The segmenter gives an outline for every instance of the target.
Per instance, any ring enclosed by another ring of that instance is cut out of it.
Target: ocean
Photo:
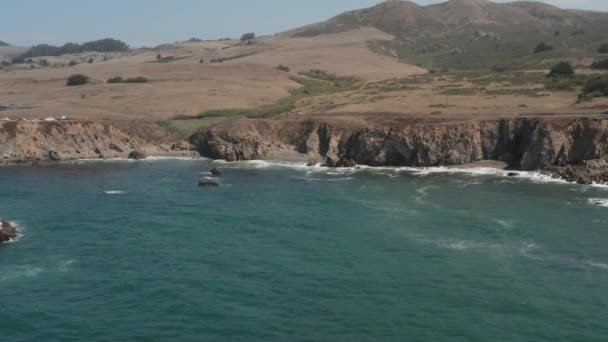
[[[490,169],[469,170],[392,168],[335,170],[284,163],[263,162],[221,163],[204,160],[156,159],[138,162],[116,161],[91,161],[39,167],[12,166],[0,168],[0,216],[19,225],[20,238],[0,248],[0,341],[30,341],[506,341],[608,341],[608,187],[569,184],[531,173],[514,178]],[[223,172],[217,188],[200,188],[196,182],[216,166]]]

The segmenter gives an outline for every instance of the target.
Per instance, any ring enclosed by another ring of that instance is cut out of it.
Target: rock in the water
[[[0,243],[11,241],[17,237],[17,232],[15,227],[8,222],[3,220],[2,219],[0,226]]]
[[[510,177],[518,177],[519,175],[519,173],[515,172],[509,172],[507,175]]]
[[[216,176],[220,176],[221,174],[221,173],[217,168],[213,168],[210,172],[212,175]]]
[[[335,165],[336,168],[349,168],[356,167],[356,163],[353,161],[344,157],[340,159]]]
[[[210,179],[209,179],[204,178],[199,180],[198,185],[202,187],[218,187],[219,185],[220,184]]]
[[[60,162],[61,160],[60,154],[55,151],[50,151],[49,150],[48,155],[49,160],[56,162]]]
[[[133,151],[129,154],[128,159],[139,160],[147,159],[146,158],[147,156],[142,152],[140,151]]]
[[[319,163],[318,162],[317,158],[310,158],[307,163],[306,166],[311,167],[315,166]]]

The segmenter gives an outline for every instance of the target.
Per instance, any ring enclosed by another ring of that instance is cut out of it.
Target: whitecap
[[[590,198],[592,199],[588,199],[588,203],[592,205],[594,205],[602,207],[608,207],[608,199],[604,199]]]
[[[125,194],[128,192],[121,190],[107,190],[109,191],[104,191],[105,194],[110,195],[120,195]]]
[[[584,264],[588,266],[605,270],[608,270],[608,265],[607,263],[603,263],[591,261],[586,261]]]
[[[25,265],[23,266],[18,266],[8,270],[2,270],[2,275],[0,278],[0,282],[25,278],[33,278],[37,276],[45,270],[42,268],[30,265]]]
[[[509,230],[513,229],[515,226],[515,221],[511,220],[494,219],[494,222],[498,224],[499,226],[500,227],[504,229]]]
[[[68,260],[60,261],[57,265],[58,270],[61,272],[68,272],[71,270],[71,266],[75,263],[75,260],[72,259]]]

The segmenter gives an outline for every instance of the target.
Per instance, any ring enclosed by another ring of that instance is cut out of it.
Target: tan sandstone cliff
[[[72,160],[77,159],[126,157],[132,150],[139,150],[142,146],[132,137],[110,124],[78,121],[79,122],[41,122],[5,122],[0,124],[0,157],[3,163],[17,163]]]

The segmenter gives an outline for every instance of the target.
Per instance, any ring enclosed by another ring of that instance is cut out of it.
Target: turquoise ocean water
[[[0,168],[0,217],[18,222],[22,236],[16,242],[0,247],[0,341],[254,341],[608,341],[608,206],[608,189],[554,182],[535,176],[514,179],[482,170],[471,173],[400,169],[328,170],[261,163],[214,164],[209,161],[158,160],[138,162],[90,162],[34,168],[17,166]],[[196,183],[213,165],[222,168],[221,188],[198,188]]]

